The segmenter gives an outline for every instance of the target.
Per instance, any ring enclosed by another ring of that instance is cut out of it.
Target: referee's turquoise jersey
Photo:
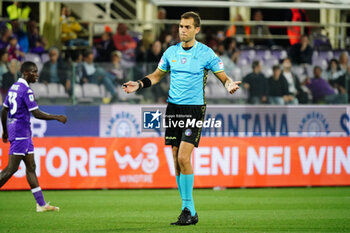
[[[179,105],[206,105],[205,94],[205,88],[208,72],[210,70],[214,73],[216,73],[224,71],[224,67],[221,60],[214,52],[211,48],[197,41],[196,41],[193,47],[188,50],[184,50],[181,45],[181,42],[168,48],[164,53],[158,65],[158,69],[164,72],[170,72],[170,88],[167,102]]]

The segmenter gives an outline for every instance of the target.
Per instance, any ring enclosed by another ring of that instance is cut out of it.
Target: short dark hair
[[[254,60],[252,64],[252,68],[254,69],[259,66],[260,62],[261,61],[255,60]]]
[[[85,58],[89,56],[91,54],[93,54],[93,51],[89,49],[85,50],[83,53],[83,57]]]
[[[8,53],[6,49],[0,49],[0,59],[7,53]]]
[[[314,69],[314,73],[318,68],[321,72],[322,70],[323,69],[319,66],[315,66]]]
[[[24,72],[28,72],[31,71],[32,68],[37,66],[36,65],[35,63],[30,61],[28,61],[24,62],[21,66],[20,71],[23,75]]]
[[[281,69],[280,68],[280,66],[278,65],[273,65],[272,70],[273,68],[273,71]]]
[[[200,27],[200,22],[201,20],[199,14],[196,13],[192,11],[188,12],[185,12],[185,13],[181,15],[181,19],[186,19],[193,18],[194,22],[194,26],[196,27]]]

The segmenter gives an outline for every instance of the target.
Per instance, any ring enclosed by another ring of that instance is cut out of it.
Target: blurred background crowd
[[[137,80],[154,71],[164,51],[170,46],[179,42],[177,23],[170,20],[178,19],[182,12],[178,10],[176,16],[171,7],[165,8],[157,7],[157,19],[166,23],[158,23],[150,28],[144,27],[141,32],[133,25],[119,21],[116,25],[101,22],[99,33],[92,33],[89,24],[79,20],[78,16],[74,14],[68,6],[60,4],[60,16],[57,24],[60,28],[60,42],[56,44],[51,43],[49,29],[40,29],[38,23],[38,5],[18,2],[3,2],[2,7],[2,16],[0,24],[0,102],[4,99],[10,86],[18,79],[20,63],[24,61],[34,61],[38,66],[40,75],[38,83],[32,85],[38,101],[45,104],[72,104],[81,103],[92,104],[126,102],[135,103],[165,103],[170,80],[167,76],[155,87],[128,96],[121,91],[121,84],[129,80]],[[220,82],[213,77],[209,77],[206,91],[208,103],[238,103],[283,105],[288,104],[344,104],[349,103],[350,90],[349,86],[350,66],[348,45],[339,43],[335,47],[322,26],[304,26],[291,23],[310,22],[307,11],[300,9],[285,9],[277,14],[277,20],[286,22],[284,26],[268,25],[263,20],[268,16],[270,22],[273,12],[262,9],[251,9],[251,19],[244,19],[238,12],[227,25],[203,25],[197,39],[212,48],[223,61],[226,73],[235,80],[242,80],[242,88],[233,96],[228,95]],[[207,14],[201,14],[204,20]]]

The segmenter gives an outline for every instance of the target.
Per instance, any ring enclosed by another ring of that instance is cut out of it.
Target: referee
[[[170,121],[189,120],[203,121],[206,109],[205,90],[208,72],[210,69],[222,83],[229,93],[233,94],[239,87],[240,82],[234,82],[225,74],[222,61],[218,58],[211,48],[195,40],[195,36],[200,32],[200,18],[198,14],[194,12],[186,12],[181,17],[179,28],[179,34],[181,42],[168,48],[164,53],[155,71],[144,78],[135,82],[129,81],[123,85],[123,90],[127,93],[131,93],[156,84],[164,77],[166,73],[170,72],[170,87],[167,101],[168,105],[166,111],[166,122]],[[194,179],[193,169],[191,163],[191,155],[194,147],[198,147],[201,132],[201,128],[191,125],[191,127],[180,127],[177,123],[177,127],[171,126],[165,129],[165,144],[172,146],[173,157],[175,166],[177,184],[182,201],[182,211],[177,221],[170,224],[175,225],[189,225],[198,223],[198,215],[196,212],[192,196]]]

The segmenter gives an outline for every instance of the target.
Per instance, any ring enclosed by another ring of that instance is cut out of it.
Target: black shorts
[[[181,140],[192,144],[197,148],[200,140],[201,128],[197,124],[193,124],[193,122],[202,121],[203,123],[206,109],[206,105],[179,105],[168,103],[165,120],[166,127],[165,132],[165,145],[170,145],[174,146],[179,147]],[[181,122],[185,122],[181,126]]]

